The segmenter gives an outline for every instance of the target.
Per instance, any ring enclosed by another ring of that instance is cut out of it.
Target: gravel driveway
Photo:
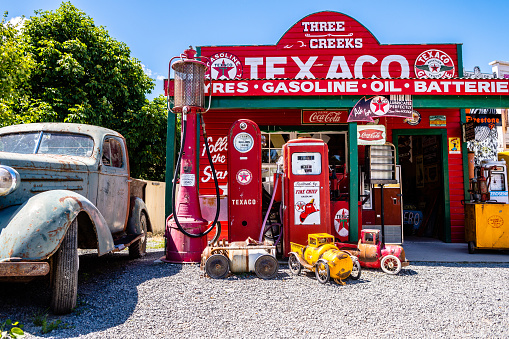
[[[347,281],[347,285],[339,286],[333,282],[325,285],[318,284],[313,274],[304,272],[298,277],[292,276],[286,265],[281,265],[277,279],[261,280],[251,273],[231,276],[223,280],[215,280],[204,277],[198,265],[181,265],[154,262],[164,254],[159,250],[152,250],[142,259],[130,261],[127,253],[116,253],[100,257],[90,254],[80,255],[80,275],[78,307],[70,315],[57,317],[48,314],[49,296],[43,283],[15,284],[0,283],[0,320],[10,319],[24,323],[27,337],[62,338],[254,338],[262,337],[293,338],[386,338],[390,337],[413,338],[509,338],[509,264],[467,264],[413,263],[394,277],[377,270],[363,270],[359,281]],[[47,322],[56,324],[58,318],[63,322],[49,333],[43,334],[40,326],[34,326],[32,318],[46,316]]]

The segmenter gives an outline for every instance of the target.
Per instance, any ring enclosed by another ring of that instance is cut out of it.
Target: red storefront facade
[[[412,45],[380,44],[370,31],[356,20],[341,13],[328,11],[312,14],[300,20],[285,33],[276,45],[252,46],[201,46],[197,53],[210,59],[208,77],[213,79],[206,86],[206,91],[212,91],[212,109],[202,117],[206,123],[208,140],[221,191],[224,196],[228,195],[227,178],[227,136],[231,125],[238,119],[250,119],[258,124],[262,133],[262,159],[265,184],[269,192],[276,161],[283,143],[293,138],[304,137],[320,138],[328,143],[331,161],[335,161],[344,170],[343,191],[349,206],[350,224],[370,227],[370,223],[379,224],[380,211],[377,212],[376,190],[371,192],[368,208],[357,209],[358,201],[362,200],[365,171],[365,147],[359,145],[358,126],[369,124],[383,126],[386,140],[395,145],[401,180],[401,210],[420,211],[423,219],[432,226],[418,230],[422,235],[436,237],[447,242],[464,242],[464,209],[461,201],[468,198],[467,150],[462,131],[466,108],[483,107],[509,107],[509,85],[507,80],[482,80],[462,79],[462,46],[458,44],[418,44]],[[381,112],[363,120],[354,117],[354,106],[363,98],[369,100],[374,97],[395,102],[411,102],[411,115],[407,117],[408,107],[401,112]],[[200,195],[214,195],[212,175],[204,150],[200,155]],[[349,235],[351,242],[356,240],[358,231],[352,230]],[[204,141],[202,137],[200,145],[203,151]]]

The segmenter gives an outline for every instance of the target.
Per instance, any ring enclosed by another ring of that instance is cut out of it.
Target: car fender
[[[145,213],[147,220],[147,231],[151,233],[152,229],[151,224],[146,205],[142,199],[138,197],[132,197],[130,201],[130,210],[128,222],[126,230],[127,234],[141,234],[142,232],[141,226],[139,222],[141,213]]]
[[[59,247],[71,223],[78,214],[82,212],[87,213],[93,225],[98,241],[98,254],[102,255],[113,250],[114,246],[112,235],[104,218],[96,207],[85,197],[75,192],[64,190],[52,190],[35,195],[21,205],[8,208],[0,211],[0,259],[11,258],[21,258],[25,260],[44,260],[49,258]]]

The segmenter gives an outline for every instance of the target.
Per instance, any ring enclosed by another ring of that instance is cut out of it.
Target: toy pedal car
[[[347,252],[339,250],[334,244],[334,236],[324,233],[308,234],[308,245],[306,246],[291,242],[291,250],[288,265],[292,274],[296,275],[300,274],[302,267],[314,272],[318,282],[324,284],[328,282],[331,277],[339,284],[344,285],[343,279],[350,277],[353,279],[359,279],[361,272],[361,267],[356,258],[351,256]]]
[[[402,246],[384,244],[380,241],[379,236],[380,230],[374,229],[363,229],[361,232],[361,237],[357,245],[344,243],[336,243],[337,247],[341,250],[345,251],[358,258],[359,263],[362,267],[375,268],[381,268],[384,273],[395,275],[400,272],[401,268],[409,265],[409,263],[406,259],[404,250]]]
[[[228,244],[223,240],[215,244],[210,245],[205,248],[202,254],[200,268],[204,270],[209,277],[216,279],[221,279],[226,277],[230,271],[234,273],[254,272],[260,279],[270,279],[275,277],[278,273],[279,265],[275,257],[275,246],[267,245],[260,243],[249,238],[244,242],[233,242]]]

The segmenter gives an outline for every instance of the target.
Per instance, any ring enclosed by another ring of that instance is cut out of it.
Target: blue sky
[[[509,0],[486,0],[482,1],[464,0],[421,1],[403,0],[338,0],[334,1],[316,0],[262,0],[252,1],[234,0],[204,1],[148,0],[144,1],[126,0],[70,0],[73,4],[93,19],[96,25],[104,26],[112,37],[127,44],[131,50],[132,56],[140,60],[149,75],[156,80],[156,88],[148,97],[149,99],[163,93],[162,79],[167,76],[169,59],[183,52],[190,45],[274,45],[290,27],[302,18],[313,13],[326,10],[338,11],[351,16],[362,24],[383,44],[458,43],[463,43],[463,61],[465,69],[470,71],[478,65],[483,73],[491,73],[489,62],[494,60],[509,61],[509,38],[506,17],[509,12]],[[61,5],[62,0],[0,0],[0,11],[9,11],[8,20],[22,15],[29,17],[34,15],[34,9],[55,10]]]

